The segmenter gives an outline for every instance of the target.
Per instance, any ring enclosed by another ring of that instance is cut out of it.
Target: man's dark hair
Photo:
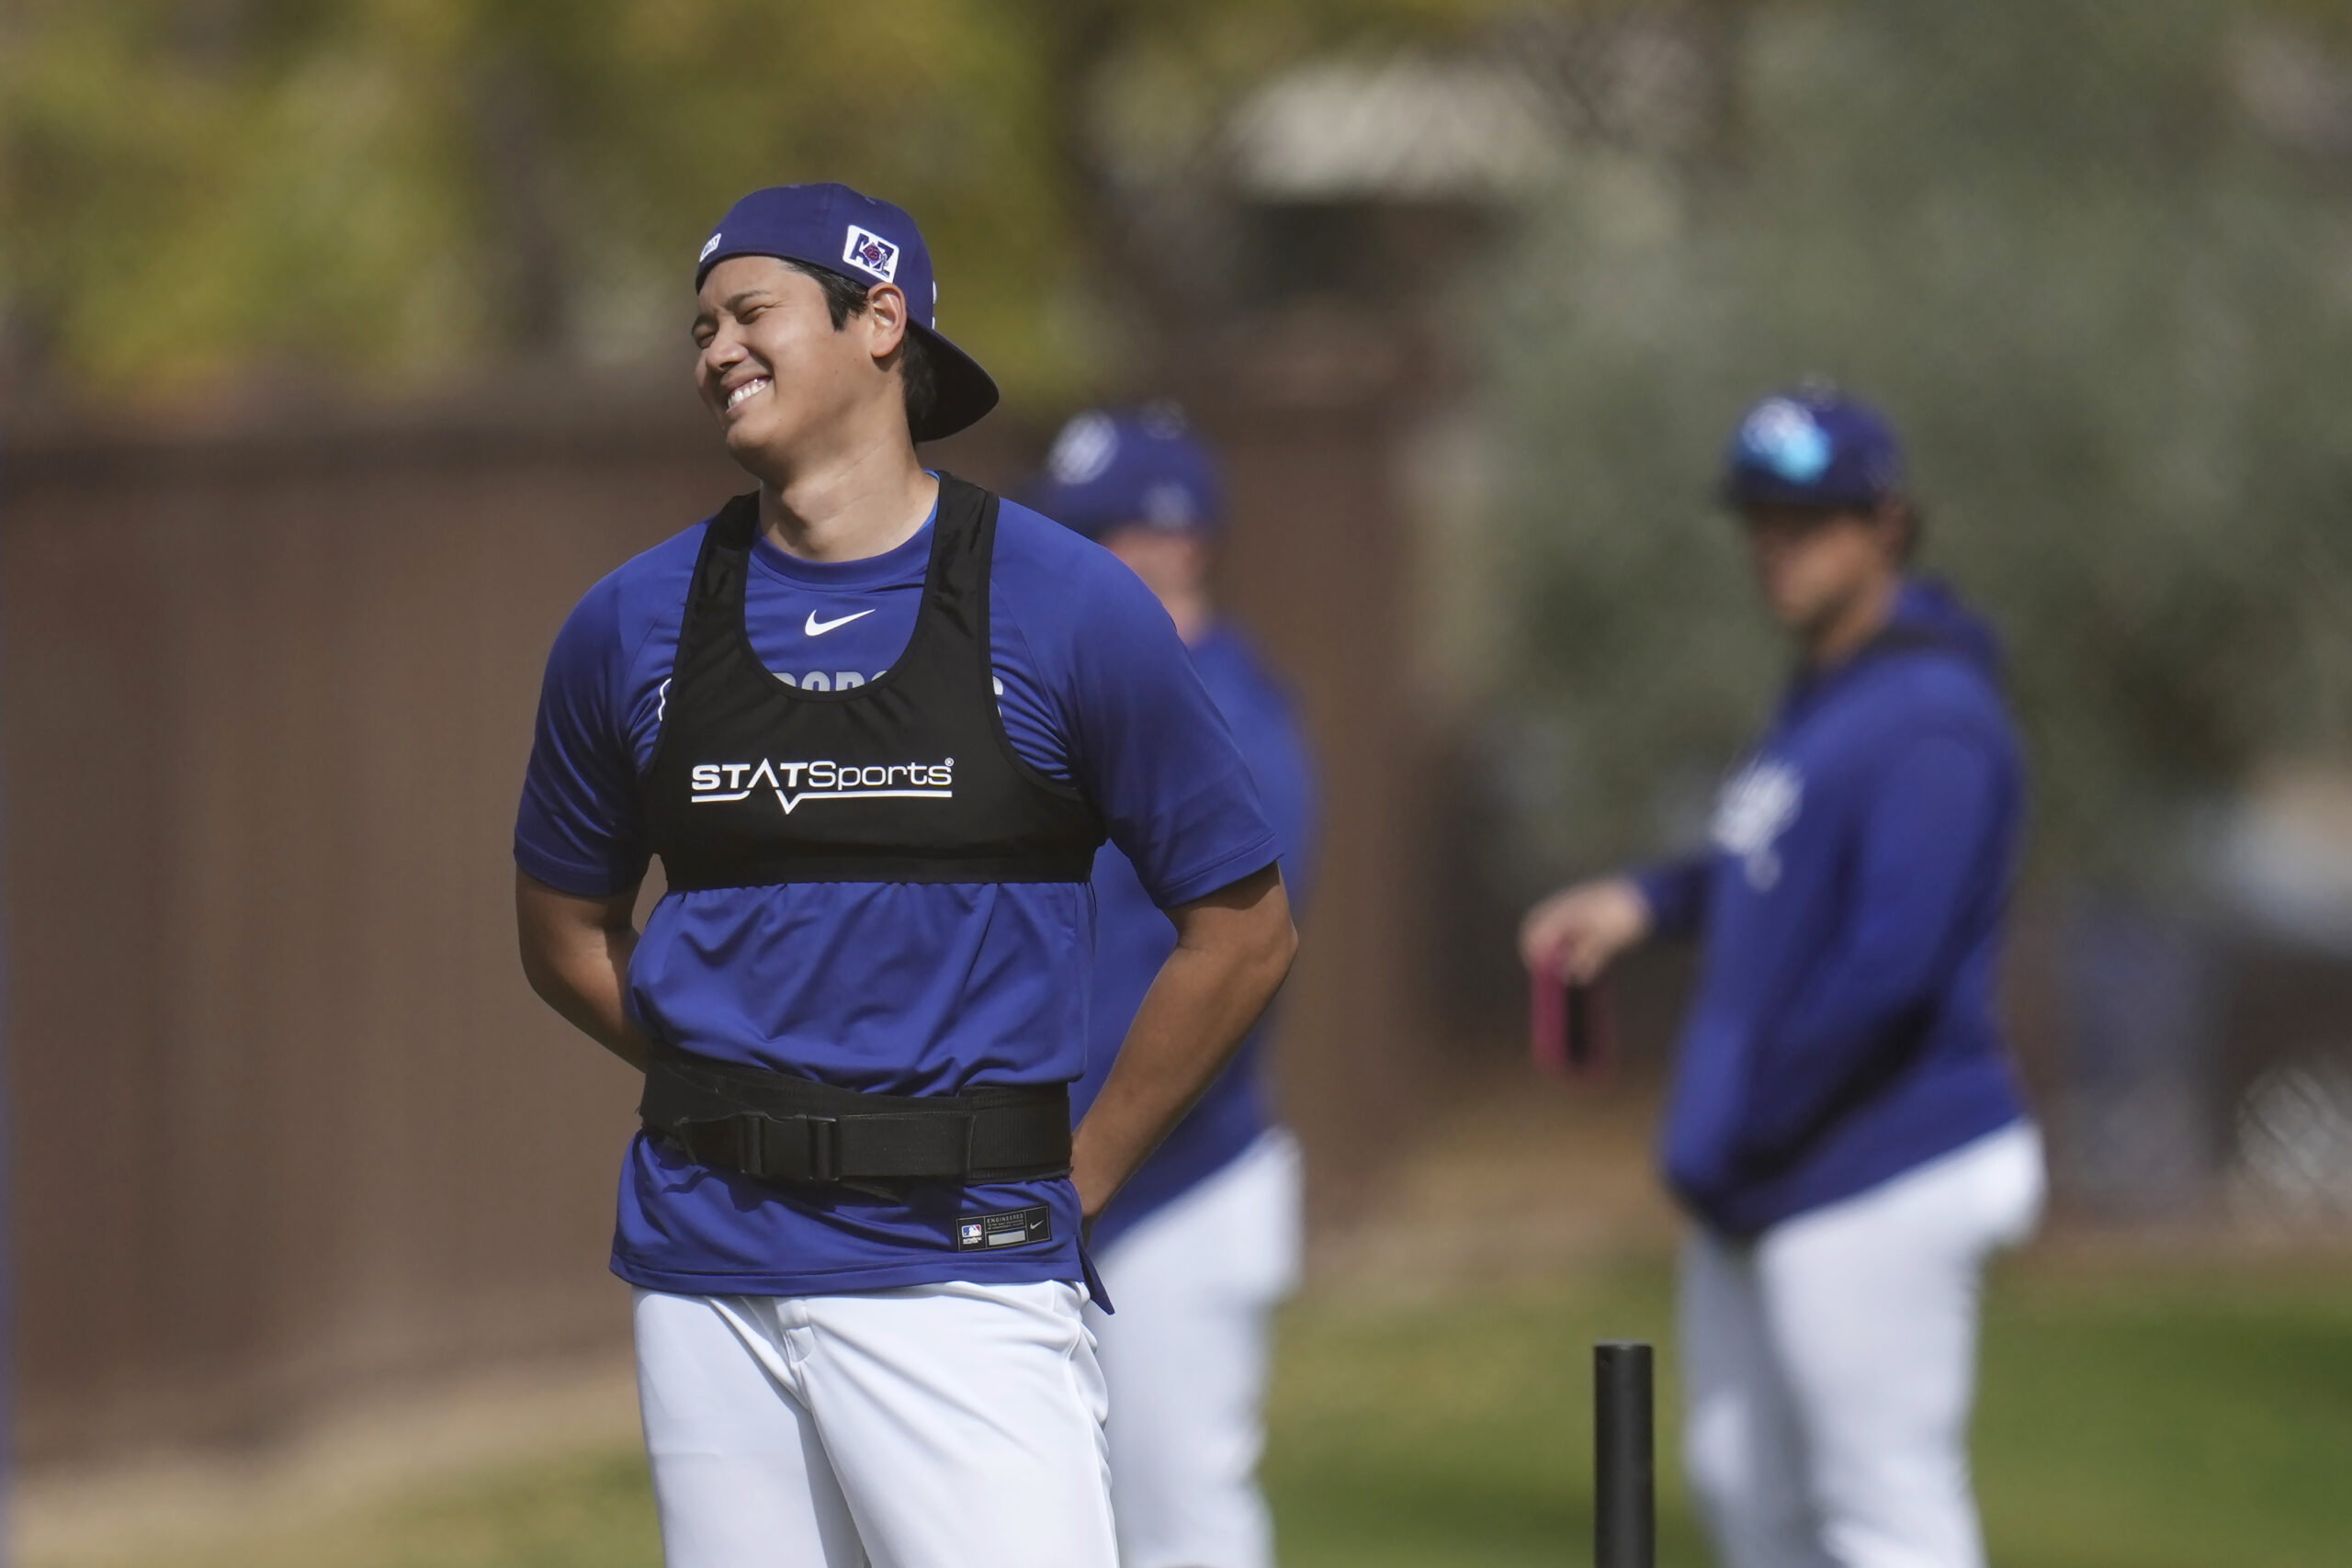
[[[905,410],[910,429],[920,429],[928,418],[937,397],[936,373],[924,343],[910,326],[902,338],[899,358]],[[792,258],[778,258],[786,265],[814,279],[821,289],[833,327],[841,331],[850,318],[866,310],[868,286],[832,269]]]

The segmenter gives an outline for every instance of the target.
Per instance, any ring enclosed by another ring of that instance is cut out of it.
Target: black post
[[[1652,1347],[1639,1342],[1602,1342],[1595,1346],[1595,1568],[1655,1568],[1655,1517]]]

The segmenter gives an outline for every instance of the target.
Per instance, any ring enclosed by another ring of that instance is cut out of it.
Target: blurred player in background
[[[1272,1528],[1256,1481],[1272,1309],[1293,1288],[1299,1269],[1301,1174],[1295,1140],[1272,1121],[1263,1075],[1263,1023],[1217,1080],[1094,1223],[1092,1240],[1115,1314],[1089,1310],[1112,1400],[1109,1427],[1115,1513],[1125,1568],[1261,1568],[1272,1561]],[[1306,897],[1314,807],[1307,752],[1286,698],[1248,640],[1216,617],[1209,579],[1222,494],[1211,458],[1170,409],[1081,414],[1063,430],[1028,498],[1036,509],[1104,545],[1160,597],[1248,763],[1281,848],[1283,880],[1296,909]],[[1104,1083],[1130,1021],[1178,938],[1122,852],[1106,844],[1095,862],[1098,918],[1087,1070],[1072,1099],[1080,1115]]]
[[[1722,793],[1706,854],[1567,889],[1532,910],[1521,931],[1523,958],[1585,982],[1652,934],[1704,938],[1704,965],[1684,1032],[1664,1139],[1668,1180],[1697,1220],[1683,1257],[1680,1298],[1687,1463],[1724,1561],[1737,1568],[1971,1568],[1984,1560],[1966,1456],[1982,1272],[1989,1255],[2030,1233],[2043,1193],[2041,1147],[2008,1067],[1995,1011],[1995,976],[2024,817],[2024,780],[1991,633],[1942,587],[1906,571],[1918,533],[1894,434],[1873,411],[1837,393],[1811,389],[1766,400],[1737,428],[1724,492],[1742,520],[1764,596],[1802,657],[1767,737]]]

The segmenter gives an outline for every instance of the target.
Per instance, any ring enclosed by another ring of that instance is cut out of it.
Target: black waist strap
[[[797,1183],[924,1179],[974,1182],[1015,1180],[1067,1174],[1071,1159],[1068,1086],[981,1088],[949,1096],[901,1097],[839,1089],[775,1072],[713,1061],[657,1043],[649,1064],[640,1112],[646,1129],[697,1161],[773,1181]]]

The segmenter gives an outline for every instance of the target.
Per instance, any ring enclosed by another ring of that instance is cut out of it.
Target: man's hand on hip
[[[1288,972],[1297,942],[1278,865],[1271,865],[1221,890],[1168,912],[1179,942],[1144,998],[1102,1090],[1074,1136],[1073,1176],[1086,1215],[1095,1216],[1212,1082],[1269,1005]]]

